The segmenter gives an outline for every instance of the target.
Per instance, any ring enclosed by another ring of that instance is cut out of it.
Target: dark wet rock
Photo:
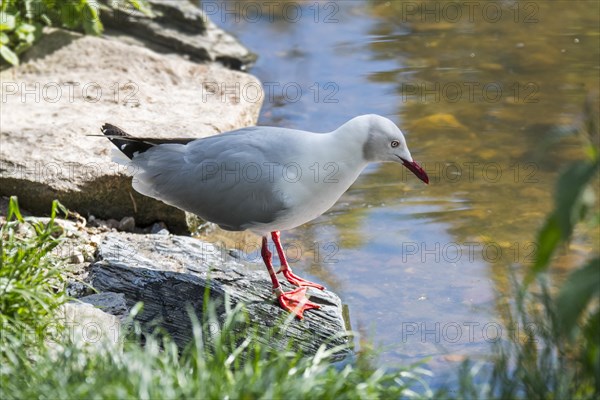
[[[235,38],[216,26],[202,10],[190,2],[173,0],[148,0],[155,16],[151,17],[130,9],[119,9],[108,12],[103,20],[106,26],[110,28],[115,33],[121,32],[136,38],[155,51],[165,53],[176,52],[187,56],[194,61],[214,61],[219,62],[231,68],[239,70],[255,61],[256,56],[241,45]]]
[[[145,305],[138,319],[143,323],[158,323],[181,345],[187,343],[192,335],[187,306],[191,306],[201,321],[205,289],[210,288],[210,299],[220,305],[217,309],[218,318],[224,320],[227,311],[224,305],[227,298],[233,308],[239,302],[244,302],[250,319],[265,332],[265,343],[283,349],[291,338],[305,354],[314,354],[321,345],[326,343],[329,347],[346,343],[346,339],[338,336],[345,334],[345,327],[340,299],[333,293],[309,288],[310,300],[321,305],[322,309],[306,311],[303,322],[292,318],[281,337],[270,337],[268,333],[280,322],[291,315],[278,306],[271,290],[271,283],[267,273],[258,265],[247,265],[230,256],[228,251],[191,237],[158,235],[140,235],[124,233],[109,233],[99,246],[99,260],[91,266],[90,282],[95,289],[123,294],[129,308],[141,301]]]

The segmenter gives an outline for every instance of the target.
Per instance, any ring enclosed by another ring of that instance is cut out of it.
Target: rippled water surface
[[[314,277],[338,293],[349,308],[352,327],[368,333],[382,349],[382,361],[401,364],[429,357],[432,369],[454,369],[464,354],[479,357],[489,352],[490,342],[508,335],[496,310],[496,295],[508,294],[508,267],[528,264],[535,251],[534,234],[551,206],[552,187],[560,166],[581,156],[576,138],[553,140],[580,122],[586,96],[598,97],[599,82],[599,5],[598,1],[511,2],[470,2],[470,7],[458,2],[345,1],[335,2],[227,2],[210,9],[213,21],[234,34],[260,58],[249,71],[264,83],[268,92],[259,123],[319,131],[329,131],[356,115],[375,112],[393,120],[405,133],[414,158],[425,166],[432,184],[424,185],[398,164],[370,166],[333,209],[311,223],[283,234],[298,274]],[[583,232],[572,246],[573,255],[559,259],[559,268],[566,270],[598,242],[598,232]]]

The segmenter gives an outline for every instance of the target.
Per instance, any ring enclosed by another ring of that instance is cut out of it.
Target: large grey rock
[[[213,61],[220,62],[233,69],[241,69],[255,61],[256,56],[241,45],[235,38],[216,26],[202,10],[189,1],[181,0],[148,0],[155,16],[150,17],[132,9],[131,5],[122,2],[121,8],[113,9],[103,15],[103,23],[111,29],[107,33],[114,34],[123,33],[136,38],[152,49],[159,52],[174,52],[187,55],[190,59],[198,61]]]
[[[291,315],[277,305],[271,291],[271,283],[267,273],[258,265],[244,264],[230,256],[228,251],[194,238],[168,235],[138,235],[126,233],[111,233],[105,237],[99,248],[100,260],[92,265],[90,273],[90,282],[97,290],[123,293],[129,307],[140,301],[144,302],[144,310],[139,318],[142,323],[158,322],[180,344],[188,343],[192,335],[187,305],[191,306],[198,316],[202,313],[205,289],[210,288],[210,299],[222,305],[217,308],[218,318],[223,320],[227,312],[224,303],[227,296],[233,308],[239,302],[245,303],[250,319],[260,327],[265,343],[278,348],[285,348],[291,339],[306,354],[314,354],[323,343],[333,346],[346,343],[346,339],[339,336],[345,334],[345,327],[340,299],[332,292],[309,289],[310,300],[322,305],[322,309],[306,311],[303,321],[292,318],[282,337],[271,336],[274,326]]]
[[[131,187],[131,179],[126,172],[135,172],[110,161],[111,146],[106,138],[86,136],[100,134],[100,126],[107,121],[117,125],[133,135],[160,137],[202,137],[255,124],[262,101],[262,90],[259,82],[253,76],[214,64],[196,64],[177,54],[160,54],[141,46],[124,43],[112,37],[93,37],[60,30],[55,30],[42,38],[39,44],[30,50],[19,67],[3,71],[0,76],[2,83],[2,105],[0,109],[0,195],[17,195],[22,206],[34,213],[47,213],[53,199],[58,199],[69,208],[85,215],[91,214],[102,219],[132,216],[141,227],[163,220],[174,233],[186,230],[185,216],[183,212],[138,194]]]

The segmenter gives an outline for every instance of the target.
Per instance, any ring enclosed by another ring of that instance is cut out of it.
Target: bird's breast
[[[276,186],[276,195],[285,203],[285,208],[277,217],[277,221],[286,225],[282,229],[290,229],[305,223],[316,218],[331,208],[356,179],[362,170],[361,166],[354,166],[328,165],[318,166],[314,164],[306,168],[302,168],[278,182]]]

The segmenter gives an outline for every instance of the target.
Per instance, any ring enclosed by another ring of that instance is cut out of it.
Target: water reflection
[[[464,209],[439,213],[434,219],[451,223],[448,231],[457,242],[494,243],[494,251],[505,253],[497,260],[493,254],[483,254],[483,259],[491,265],[491,275],[501,293],[506,291],[505,265],[516,262],[526,263],[532,260],[535,249],[534,234],[551,205],[551,188],[558,169],[564,162],[582,156],[575,140],[564,140],[554,147],[547,144],[561,127],[578,125],[585,97],[599,87],[598,2],[556,2],[552,4],[528,2],[466,3],[424,1],[417,3],[371,1],[371,11],[380,18],[371,32],[383,38],[370,46],[377,58],[392,57],[397,60],[398,68],[371,75],[374,82],[395,82],[397,98],[401,100],[399,114],[411,134],[418,135],[420,149],[439,175],[439,182],[428,189],[428,196],[440,198],[448,195],[465,201]],[[380,174],[390,170],[385,166]]]
[[[502,317],[495,310],[495,292],[507,293],[507,267],[531,261],[535,249],[534,234],[551,206],[552,187],[559,167],[581,155],[574,139],[551,145],[551,139],[565,127],[578,124],[585,96],[599,86],[598,2],[498,2],[486,9],[489,14],[457,19],[448,13],[454,10],[468,17],[470,5],[454,2],[346,1],[317,3],[322,11],[327,4],[336,5],[335,23],[305,17],[293,22],[283,17],[274,22],[264,17],[255,22],[225,18],[217,21],[260,56],[251,72],[272,86],[273,98],[267,98],[259,123],[322,131],[331,130],[355,115],[372,112],[391,117],[404,131],[415,158],[424,164],[433,181],[426,187],[400,166],[387,164],[369,168],[331,211],[311,223],[283,235],[299,244],[305,254],[293,265],[323,281],[349,304],[353,327],[364,327],[384,349],[383,360],[415,361],[432,355],[431,366],[443,368],[462,358],[456,354],[486,354],[491,342],[509,333],[498,329]],[[584,255],[599,240],[598,232],[589,232],[573,245]],[[294,82],[302,89],[301,97],[293,100],[279,89]],[[306,16],[311,16],[313,2],[296,2]],[[492,14],[499,8],[503,15]]]

